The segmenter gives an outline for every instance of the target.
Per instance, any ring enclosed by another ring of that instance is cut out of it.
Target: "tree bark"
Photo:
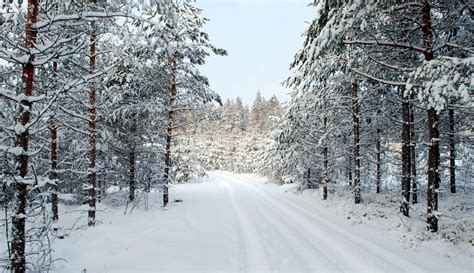
[[[410,128],[411,152],[411,170],[412,178],[411,176],[412,184],[412,204],[414,204],[418,203],[417,183],[416,162],[416,145],[415,124],[414,111],[414,107],[411,103],[410,108]],[[414,98],[414,93],[412,92],[411,96],[411,100],[415,99]]]
[[[452,109],[449,109],[449,131],[450,129],[449,135],[450,157],[450,187],[451,193],[456,193],[456,175],[455,173],[456,169],[455,158],[456,160],[455,139],[455,122],[454,109],[450,108]]]
[[[308,168],[307,173],[307,188],[313,188],[313,186],[311,182],[311,168]]]
[[[98,176],[98,178],[96,182],[98,189],[96,192],[97,202],[100,203],[102,202],[102,197],[103,193],[102,191],[104,184],[103,186],[104,177]]]
[[[349,153],[347,168],[347,175],[349,182],[349,186],[352,186],[353,182],[352,184],[353,179],[352,174],[352,157]]]
[[[136,168],[135,151],[135,147],[131,147],[130,153],[129,154],[130,174],[129,196],[129,201],[132,202],[135,200],[136,180]]]
[[[400,87],[399,89],[402,102],[402,141],[402,184],[402,190],[401,211],[404,216],[408,217],[409,215],[410,185],[411,187],[411,152],[410,129],[410,109],[408,100],[404,94],[405,92],[404,88]]]
[[[19,116],[17,120],[17,125],[21,125],[23,130],[16,133],[16,147],[21,148],[23,152],[16,157],[16,171],[19,176],[14,179],[14,213],[12,217],[11,268],[13,273],[21,273],[26,272],[26,265],[25,248],[26,244],[25,231],[27,199],[27,185],[24,180],[28,173],[28,168],[29,158],[27,153],[29,146],[29,132],[26,127],[30,121],[32,104],[28,99],[33,93],[34,84],[35,68],[33,63],[35,58],[34,55],[30,55],[28,62],[22,66],[22,83],[24,96],[19,105]],[[37,22],[38,16],[39,4],[38,0],[28,0],[25,30],[25,38],[24,47],[27,49],[32,49],[36,40],[37,31],[31,26]]]
[[[429,109],[428,112],[429,136],[430,136],[431,142],[429,149],[428,162],[428,187],[427,202],[428,210],[427,208],[428,217],[427,222],[429,230],[433,232],[438,232],[438,221],[436,213],[438,209],[438,199],[439,177],[438,169],[439,163],[439,141],[438,120],[438,116],[435,109]]]
[[[381,129],[377,129],[376,142],[376,193],[380,193],[381,183],[381,142],[380,137],[381,133]]]
[[[356,83],[352,83],[352,107],[353,123],[354,145],[354,180],[355,190],[354,188],[355,196],[355,204],[361,203],[361,195],[360,166],[360,124],[359,109],[358,86]]]
[[[427,199],[427,229],[433,232],[438,232],[438,220],[437,216],[438,204],[439,174],[439,161],[440,156],[439,149],[439,139],[438,118],[438,114],[434,108],[430,108],[428,111],[428,121],[430,142],[431,142],[428,153],[428,176]],[[427,0],[423,0],[421,9],[423,38],[424,44],[424,55],[425,61],[430,61],[434,58],[432,50],[432,37],[431,14],[431,8],[429,3]]]
[[[166,207],[169,202],[169,182],[170,178],[171,158],[171,152],[172,136],[173,128],[174,120],[173,122],[174,116],[174,105],[176,98],[177,94],[177,90],[176,81],[177,81],[176,74],[177,73],[176,68],[176,58],[177,57],[173,56],[172,65],[172,80],[170,94],[169,98],[168,113],[168,123],[166,140],[165,157],[165,167],[163,183],[163,206]]]
[[[56,221],[59,219],[58,208],[58,191],[59,185],[57,167],[57,153],[58,149],[57,146],[58,130],[57,132],[58,127],[57,122],[54,116],[50,119],[51,141],[51,161],[50,180],[52,180],[54,184],[52,186],[51,201],[53,217],[53,220]]]
[[[325,140],[324,139],[323,148],[323,153],[324,169],[324,173],[323,192],[323,200],[326,200],[328,195],[329,174],[329,168],[328,149],[327,144]],[[324,127],[326,131],[327,127],[326,129],[327,124],[327,119],[325,116],[324,121]]]
[[[88,217],[88,226],[95,226],[96,216],[96,184],[97,178],[96,161],[97,155],[96,124],[96,103],[97,99],[96,88],[94,83],[91,84],[89,99],[89,147],[89,184],[87,187],[87,192],[86,194],[88,199],[87,202],[89,206]],[[96,71],[96,41],[97,37],[96,32],[96,25],[95,20],[91,22],[90,49],[90,74],[94,74]],[[95,4],[97,0],[91,0],[92,3]]]
[[[54,184],[52,185],[51,200],[52,211],[53,217],[53,221],[59,220],[58,205],[58,191],[59,185],[57,167],[57,153],[58,148],[57,144],[58,140],[58,126],[57,121],[55,116],[53,115],[50,120],[51,140],[51,161],[50,180],[52,180]],[[58,68],[58,63],[53,61],[53,72],[57,74]]]

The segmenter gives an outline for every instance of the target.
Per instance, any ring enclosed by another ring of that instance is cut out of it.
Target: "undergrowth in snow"
[[[320,200],[321,193],[317,190],[307,190],[301,191],[294,185],[281,185],[280,189],[290,194],[302,195],[319,206],[323,207],[330,213],[348,221],[351,225],[370,226],[390,233],[398,237],[398,241],[406,248],[416,247],[421,244],[430,244],[436,241],[444,244],[460,251],[470,251],[474,244],[474,192],[464,191],[453,194],[447,192],[439,194],[439,221],[440,229],[438,233],[432,233],[426,229],[426,192],[419,192],[417,204],[410,204],[410,218],[404,217],[400,212],[400,193],[395,191],[376,193],[363,192],[363,203],[355,205],[352,189],[345,187],[332,188],[327,200]]]

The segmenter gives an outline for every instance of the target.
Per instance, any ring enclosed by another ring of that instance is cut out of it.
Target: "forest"
[[[238,93],[232,98],[223,97],[209,86],[213,79],[203,74],[201,68],[211,55],[223,58],[232,53],[214,44],[203,29],[208,20],[195,0],[64,0],[0,0],[0,164],[1,168],[0,267],[6,272],[116,272],[120,270],[156,272],[273,272],[306,272],[359,270],[365,272],[451,270],[451,262],[429,267],[410,261],[393,245],[387,248],[361,239],[334,222],[325,222],[309,213],[343,214],[342,219],[365,219],[376,214],[388,225],[397,225],[396,237],[414,236],[416,241],[433,241],[437,250],[444,249],[459,267],[458,272],[472,271],[473,221],[473,124],[474,4],[463,0],[374,1],[312,0],[309,5],[315,8],[314,18],[301,31],[304,41],[289,67],[288,76],[281,84],[291,92],[283,102],[275,96],[265,98],[257,89],[253,105],[246,105]],[[153,225],[167,227],[158,235],[184,243],[181,248],[159,237],[150,250],[166,256],[165,245],[180,251],[191,249],[186,232],[200,236],[216,227],[216,238],[197,244],[209,248],[209,256],[220,255],[223,264],[182,259],[183,266],[158,267],[148,261],[138,262],[111,269],[88,266],[86,257],[72,263],[75,267],[68,268],[67,264],[75,255],[88,252],[92,245],[75,251],[68,248],[84,236],[90,242],[106,234],[102,227],[138,224],[131,233],[146,234],[147,217],[157,218]],[[340,268],[329,258],[314,258],[322,250],[310,245],[305,252],[303,239],[289,239],[277,254],[267,253],[271,247],[263,234],[277,238],[302,236],[291,228],[274,227],[292,217],[295,224],[308,234],[315,243],[328,244],[328,255],[337,254],[344,246],[331,229],[368,253],[364,256],[347,260]],[[233,267],[223,262],[225,253],[236,256],[231,250],[213,253],[208,241],[216,243],[224,231],[239,237],[240,259]],[[400,260],[391,266],[356,262],[367,257],[376,252],[386,262]],[[298,262],[282,264],[284,249],[293,249],[292,254]],[[319,227],[338,243],[328,242],[316,234]],[[192,229],[176,235],[181,225],[169,226],[182,221]],[[190,219],[192,207],[204,209]],[[209,215],[223,218],[219,227]],[[320,262],[320,268],[311,265],[312,258]],[[253,208],[263,215],[252,215]],[[229,196],[224,202],[217,196]],[[258,219],[269,219],[265,225]]]

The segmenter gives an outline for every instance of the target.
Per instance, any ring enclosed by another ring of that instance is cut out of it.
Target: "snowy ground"
[[[346,197],[336,196],[327,201],[318,200],[316,193],[294,194],[291,186],[278,186],[264,183],[264,179],[249,175],[238,175],[214,171],[204,183],[180,185],[172,189],[172,199],[183,199],[180,203],[173,202],[168,209],[162,209],[157,195],[151,195],[149,211],[138,206],[131,214],[124,215],[124,206],[108,204],[97,214],[101,222],[96,228],[84,228],[85,219],[76,220],[80,213],[71,206],[62,207],[61,223],[65,228],[74,225],[74,230],[66,238],[55,242],[55,255],[68,261],[56,265],[56,272],[217,272],[430,272],[474,272],[472,245],[461,241],[457,244],[440,239],[408,244],[411,239],[401,240],[403,228],[396,228],[400,221],[394,224],[390,217],[398,217],[396,211],[380,208],[380,213],[373,207],[359,206],[367,212],[355,213],[356,209]]]

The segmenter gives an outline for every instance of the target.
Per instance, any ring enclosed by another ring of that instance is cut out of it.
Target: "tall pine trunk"
[[[412,203],[414,204],[418,203],[418,192],[416,165],[416,144],[415,125],[414,110],[414,106],[412,103],[410,106],[410,130],[411,148],[410,146],[411,154],[411,170],[412,178],[411,176],[412,184]],[[414,98],[414,93],[412,92],[411,96],[411,100],[415,99]]]
[[[12,219],[11,266],[12,273],[21,273],[26,272],[26,261],[25,252],[26,242],[25,233],[27,198],[27,184],[24,180],[28,174],[28,168],[29,158],[27,153],[29,146],[29,132],[26,127],[30,120],[31,116],[32,103],[28,99],[33,94],[35,70],[34,63],[34,57],[32,54],[27,63],[22,66],[22,83],[24,96],[19,105],[19,116],[17,120],[17,125],[21,125],[22,130],[16,130],[16,147],[22,149],[22,153],[16,157],[16,171],[19,176],[14,181],[14,212]],[[24,47],[28,50],[33,48],[37,35],[37,31],[31,26],[36,23],[38,18],[39,4],[38,0],[28,0],[25,30],[25,38]]]
[[[324,140],[323,147],[324,174],[323,195],[323,200],[326,200],[328,195],[329,174],[329,168],[328,149],[327,142],[328,141]],[[324,117],[324,124],[325,132],[327,129],[327,119],[328,118]]]
[[[57,167],[57,154],[58,150],[57,146],[58,138],[58,130],[57,132],[58,127],[57,122],[54,116],[50,119],[51,141],[51,161],[50,180],[53,181],[51,197],[51,201],[53,217],[53,220],[56,221],[59,219],[58,206],[58,193],[59,185]]]
[[[308,168],[307,173],[306,180],[307,188],[309,188],[309,189],[313,188],[313,186],[311,182],[311,168]]]
[[[455,122],[454,109],[450,108],[452,109],[449,109],[449,131],[450,129],[449,136],[450,158],[450,187],[451,193],[456,193],[456,173],[455,175],[456,168],[455,161],[456,157],[455,144]]]
[[[354,149],[354,182],[355,204],[361,203],[361,183],[360,170],[361,166],[360,161],[360,122],[358,90],[358,86],[355,82],[352,85],[352,109],[353,121]]]
[[[135,150],[136,150],[134,146],[132,146],[129,155],[130,178],[129,191],[129,201],[132,202],[135,200],[136,180],[136,169]]]
[[[435,109],[429,109],[428,112],[428,116],[429,134],[431,141],[429,149],[428,162],[428,180],[427,203],[427,214],[428,212],[427,223],[428,229],[434,232],[438,232],[438,221],[436,213],[438,209],[438,200],[439,178],[438,167],[439,169],[439,145],[438,116]]]
[[[439,125],[438,114],[434,108],[430,108],[428,111],[428,120],[430,144],[428,154],[428,176],[427,199],[427,229],[433,232],[438,232],[438,220],[437,216],[438,204],[439,174],[439,164],[440,160],[439,145],[439,131],[438,127]],[[429,3],[427,0],[423,0],[421,12],[422,20],[422,27],[424,46],[424,55],[425,61],[430,61],[434,58],[432,50],[432,37],[431,14],[431,8]]]
[[[352,173],[353,172],[352,167],[352,163],[353,163],[352,159],[352,155],[350,155],[354,152],[352,150],[349,154],[347,164],[347,177],[349,182],[349,186],[352,186],[353,183],[352,182],[353,178]]]
[[[411,157],[410,124],[410,105],[408,99],[405,95],[405,89],[400,87],[400,95],[402,102],[402,152],[402,192],[401,211],[404,216],[409,216],[409,203],[410,197],[411,175]]]
[[[165,155],[165,167],[163,183],[163,206],[166,207],[169,202],[169,189],[171,161],[171,152],[172,136],[173,128],[174,120],[173,122],[174,116],[174,106],[177,94],[177,90],[176,81],[177,81],[176,74],[177,73],[176,68],[176,56],[173,56],[172,71],[172,78],[170,94],[169,98],[168,113],[168,120],[166,140]]]
[[[381,133],[381,129],[377,129],[376,142],[376,193],[380,193],[381,183],[381,139],[380,141]]]
[[[97,151],[96,126],[97,128],[96,119],[96,102],[97,100],[96,87],[93,82],[90,89],[89,100],[89,169],[89,183],[86,194],[87,195],[89,208],[88,215],[88,226],[94,226],[96,219],[96,190],[97,172],[96,167]],[[91,21],[90,50],[90,74],[94,74],[96,71],[96,41],[97,37],[96,30],[96,21]],[[94,5],[97,0],[91,0]]]
[[[50,159],[51,157],[50,176],[50,180],[53,181],[51,196],[51,204],[52,208],[53,220],[56,221],[59,219],[58,206],[58,193],[59,185],[57,168],[58,138],[58,126],[57,121],[55,116],[53,115],[50,120],[51,142],[51,152]],[[58,63],[53,61],[53,72],[56,73],[58,72]]]

